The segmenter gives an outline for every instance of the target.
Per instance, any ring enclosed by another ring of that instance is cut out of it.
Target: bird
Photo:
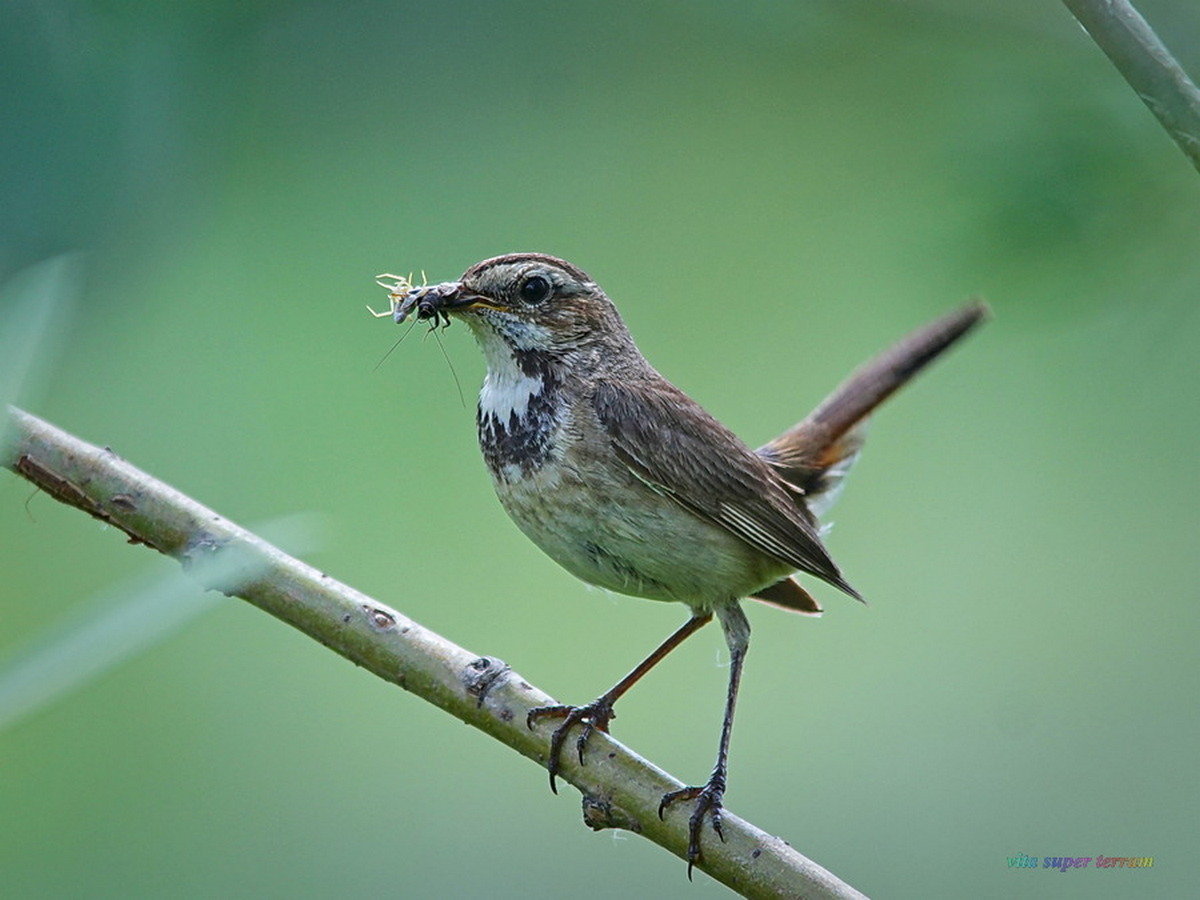
[[[688,878],[702,858],[702,831],[706,819],[720,840],[730,738],[751,628],[740,601],[750,598],[805,615],[819,615],[823,608],[795,575],[815,577],[858,601],[864,598],[845,578],[823,543],[819,518],[828,510],[861,450],[868,417],[882,401],[985,318],[988,306],[975,300],[916,331],[856,371],[807,417],[754,451],[646,361],[613,302],[591,276],[565,259],[524,251],[487,258],[469,267],[456,281],[417,286],[392,274],[376,278],[390,293],[388,315],[398,324],[414,315],[437,329],[459,319],[469,327],[487,363],[476,412],[479,445],[499,501],[518,528],[558,564],[583,581],[624,595],[685,604],[691,616],[641,663],[596,700],[581,706],[551,705],[529,710],[527,725],[556,719],[546,763],[553,791],[568,734],[577,727],[576,752],[582,765],[589,736],[608,731],[615,704],[647,671],[715,616],[729,651],[728,682],[715,767],[706,782],[664,794],[657,814],[684,800],[695,802],[688,820]]]

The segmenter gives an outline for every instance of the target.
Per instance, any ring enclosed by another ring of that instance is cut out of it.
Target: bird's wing
[[[817,576],[860,600],[859,594],[845,581],[820,540],[812,515],[792,498],[769,466],[690,398],[660,377],[600,382],[592,398],[595,413],[614,450],[633,474],[653,489],[668,496],[693,513],[724,528],[760,552]]]

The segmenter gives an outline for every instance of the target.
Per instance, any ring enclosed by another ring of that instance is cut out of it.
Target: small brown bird
[[[700,836],[706,815],[719,837],[730,734],[750,629],[739,602],[748,597],[802,613],[819,614],[822,607],[792,576],[796,571],[813,575],[861,601],[823,546],[817,519],[833,501],[862,445],[864,421],[873,408],[985,317],[986,307],[978,301],[931,323],[858,370],[806,418],[755,452],[661,375],[644,359],[612,302],[594,280],[569,262],[542,254],[518,253],[487,259],[467,269],[458,281],[417,287],[393,276],[379,276],[392,299],[390,313],[398,324],[412,314],[437,326],[461,318],[473,331],[488,364],[476,411],[479,442],[499,499],[517,526],[556,562],[586,582],[628,595],[685,603],[692,617],[614,687],[586,706],[550,706],[530,711],[529,726],[544,718],[562,719],[553,733],[547,762],[552,790],[568,730],[581,725],[576,748],[581,763],[592,731],[607,731],[615,702],[668,652],[717,615],[730,652],[729,683],[715,768],[705,784],[668,793],[660,803],[659,816],[676,800],[696,800],[689,822],[688,875],[701,856]]]

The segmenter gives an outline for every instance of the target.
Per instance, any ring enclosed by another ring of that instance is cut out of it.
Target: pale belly
[[[761,554],[723,528],[702,519],[637,481],[602,483],[591,480],[585,488],[570,470],[554,463],[513,482],[496,485],[499,498],[512,519],[530,539],[559,564],[584,581],[617,592],[652,599],[678,601],[700,610],[754,593],[794,571],[787,564]]]

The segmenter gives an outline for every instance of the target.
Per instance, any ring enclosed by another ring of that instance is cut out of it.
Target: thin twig
[[[356,664],[432,703],[544,766],[552,725],[529,730],[526,725],[527,710],[555,702],[548,695],[527,683],[500,660],[468,652],[388,607],[297,560],[106,450],[87,443],[21,410],[9,407],[0,462],[59,500],[122,530],[132,542],[150,546],[190,567],[195,561],[217,557],[245,563],[239,576],[225,563],[221,581],[203,586],[240,597],[293,626]],[[559,775],[582,792],[585,823],[595,829],[622,828],[644,836],[684,859],[687,846],[687,809],[670,810],[664,822],[656,814],[661,796],[682,784],[603,733],[594,733],[588,746],[586,766],[565,753]],[[852,898],[864,896],[787,845],[728,812],[723,819],[724,841],[708,840],[699,868],[746,897]]]
[[[1063,0],[1065,4],[1199,171],[1200,169],[1200,92],[1150,26],[1128,0]]]

